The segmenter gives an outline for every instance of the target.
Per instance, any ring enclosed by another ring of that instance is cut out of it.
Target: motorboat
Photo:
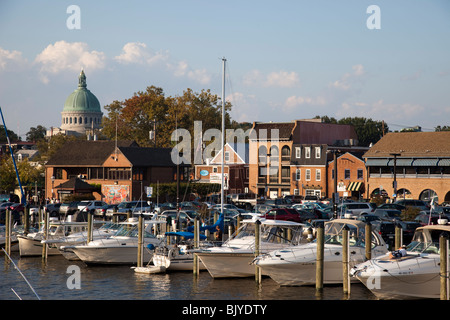
[[[197,253],[199,258],[213,278],[240,277],[249,277],[255,275],[255,266],[250,264],[255,257],[255,225],[256,221],[260,221],[260,253],[265,253],[275,249],[281,249],[299,243],[302,239],[304,224],[294,222],[260,218],[255,217],[254,219],[247,219],[242,221],[242,226],[229,238],[220,246],[204,249]]]
[[[129,218],[127,222],[122,222],[120,227],[115,234],[107,238],[97,239],[83,245],[63,246],[60,249],[71,249],[85,264],[136,264],[138,253],[138,218]],[[145,220],[144,224],[143,237],[143,261],[149,261],[152,257],[154,248],[160,244],[161,240],[159,237],[152,233],[152,225],[159,222],[151,220]]]
[[[53,241],[58,242],[64,241],[70,234],[87,234],[88,226],[88,222],[76,222],[62,221],[52,218],[49,222],[47,238],[45,236],[43,223],[41,226],[40,230],[26,234],[22,234],[18,235],[19,249],[20,256],[41,256],[43,251],[43,246],[45,242],[47,244]],[[62,255],[57,245],[48,245],[47,255],[51,256],[56,255]],[[93,233],[94,237],[99,232],[94,230]]]
[[[262,254],[255,259],[254,264],[262,269],[263,274],[268,275],[281,286],[292,286],[315,285],[316,281],[317,238],[311,242],[272,251],[266,254]],[[348,226],[349,230],[349,268],[366,260],[365,235],[365,223],[361,221],[352,219],[335,219],[324,223],[324,259],[323,284],[336,284],[343,283],[343,270],[342,255],[343,251],[342,240],[343,240],[342,233],[344,226]],[[387,252],[387,246],[383,239],[376,231],[372,230],[371,241],[371,256],[378,256]]]
[[[153,255],[152,262],[154,266],[159,267],[167,271],[193,271],[194,261],[194,253],[201,250],[200,248],[194,248],[194,233],[182,231],[177,232],[169,232],[165,233],[165,237],[160,246],[156,247]],[[206,244],[205,241],[200,241],[199,246],[211,246],[208,241]],[[205,266],[199,260],[199,270],[206,270]],[[199,235],[200,240],[206,240],[207,238],[204,234]]]
[[[352,267],[351,274],[358,279],[379,299],[440,299],[440,252],[439,237],[444,232],[450,232],[450,224],[448,224],[447,219],[442,219],[441,224],[433,225],[427,225],[416,229],[414,236],[410,244],[406,248],[406,255],[398,258],[391,258],[388,253]]]

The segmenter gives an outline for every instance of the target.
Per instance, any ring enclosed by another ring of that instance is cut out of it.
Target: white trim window
[[[296,181],[300,181],[301,179],[301,169],[296,169]]]
[[[305,147],[305,158],[309,159],[311,155],[311,147]]]
[[[321,169],[316,169],[316,181],[321,181]]]
[[[305,172],[305,179],[306,181],[310,181],[311,179],[311,169],[306,169]]]
[[[320,159],[321,157],[321,147],[315,147],[315,157],[316,159]]]
[[[301,148],[299,147],[295,147],[295,156],[297,159],[301,158]]]

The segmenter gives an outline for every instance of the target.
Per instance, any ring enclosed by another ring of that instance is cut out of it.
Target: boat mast
[[[10,151],[16,173],[21,193],[21,203],[25,205],[26,203],[26,201],[20,178],[13,153],[13,152],[8,134],[6,125],[4,119],[2,111],[0,106],[0,112],[3,123],[6,136]]]
[[[224,209],[224,162],[225,156],[224,158],[225,149],[224,151],[225,129],[225,69],[226,59],[222,58],[223,65],[223,69],[222,90],[222,142],[221,140],[222,146],[221,144],[222,150],[221,172],[221,212],[223,215]]]

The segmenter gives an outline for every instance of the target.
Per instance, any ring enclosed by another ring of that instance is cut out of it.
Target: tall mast
[[[221,172],[221,212],[223,215],[224,209],[224,163],[225,155],[224,157],[225,152],[224,148],[225,144],[224,142],[225,138],[225,69],[226,59],[222,57],[223,66],[223,70],[222,89],[222,142],[222,151]]]

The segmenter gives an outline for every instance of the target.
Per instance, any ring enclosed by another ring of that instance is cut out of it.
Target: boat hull
[[[153,257],[153,264],[158,267],[164,267],[168,271],[193,271],[193,258],[190,254],[189,257],[177,256],[173,258],[169,258],[168,256],[155,254]],[[199,271],[206,270],[206,268],[199,258]]]
[[[197,253],[200,259],[210,274],[214,278],[241,277],[250,277],[255,275],[256,270],[256,266],[251,264],[255,256],[253,252],[201,252],[202,253]]]
[[[440,299],[440,273],[439,258],[436,254],[434,257],[426,256],[407,257],[400,260],[391,260],[385,257],[373,260],[357,266],[353,275],[358,279],[379,299]]]
[[[41,243],[41,239],[37,239],[29,238],[25,236],[20,236],[18,237],[19,247],[19,252],[20,256],[42,256],[43,248],[43,244]],[[56,248],[55,248],[48,246],[47,253],[48,256],[57,255],[61,255],[60,251]]]
[[[137,246],[110,246],[106,247],[98,246],[87,246],[76,246],[72,247],[73,252],[77,255],[80,260],[87,264],[137,264]],[[151,261],[153,253],[143,249],[143,261]]]

